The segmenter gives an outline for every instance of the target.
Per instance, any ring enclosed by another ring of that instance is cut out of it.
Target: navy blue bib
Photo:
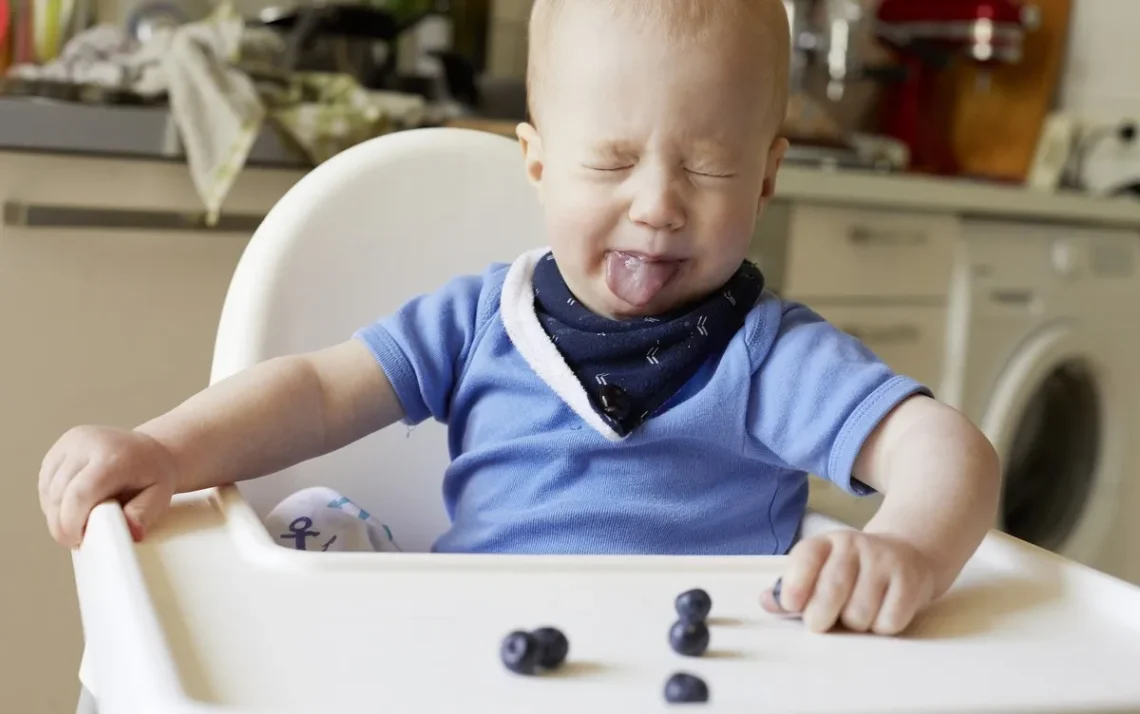
[[[753,263],[746,261],[721,289],[697,302],[661,316],[618,321],[596,315],[578,302],[565,282],[551,253],[536,264],[533,281],[536,313],[541,324],[589,396],[594,409],[619,435],[626,436],[648,419],[680,389],[712,355],[724,350],[760,297],[764,286],[763,275]]]

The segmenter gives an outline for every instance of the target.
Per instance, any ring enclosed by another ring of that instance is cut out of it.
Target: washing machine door
[[[1003,480],[999,527],[1008,534],[1097,568],[1116,513],[1119,480],[1118,453],[1123,446],[1114,430],[1120,427],[1116,399],[1120,392],[1104,358],[1104,345],[1075,327],[1059,324],[1036,333],[1016,350],[995,384],[981,428],[993,442],[1002,460]]]

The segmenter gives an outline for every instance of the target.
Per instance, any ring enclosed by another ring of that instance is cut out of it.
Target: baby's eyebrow
[[[594,144],[593,149],[596,153],[610,157],[629,157],[637,154],[636,147],[629,141],[613,139],[603,140]]]
[[[732,158],[733,152],[727,143],[717,139],[708,138],[696,140],[692,144],[692,151],[693,155],[703,158],[722,159]]]

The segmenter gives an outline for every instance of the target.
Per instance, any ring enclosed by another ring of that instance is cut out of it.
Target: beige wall
[[[1110,117],[1129,116],[1140,118],[1140,80],[1135,73],[1140,63],[1140,1],[1134,0],[1074,0],[1073,21],[1070,33],[1067,63],[1060,93],[1061,107],[1084,115]]]

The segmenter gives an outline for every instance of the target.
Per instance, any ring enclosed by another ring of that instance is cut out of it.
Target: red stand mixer
[[[903,71],[897,83],[887,84],[882,131],[909,146],[914,170],[940,174],[957,173],[957,163],[950,145],[946,92],[940,91],[940,74],[954,61],[963,59],[985,65],[1021,62],[1024,37],[1038,22],[1036,8],[1018,0],[882,0],[877,12],[875,32],[879,40],[896,53]]]

